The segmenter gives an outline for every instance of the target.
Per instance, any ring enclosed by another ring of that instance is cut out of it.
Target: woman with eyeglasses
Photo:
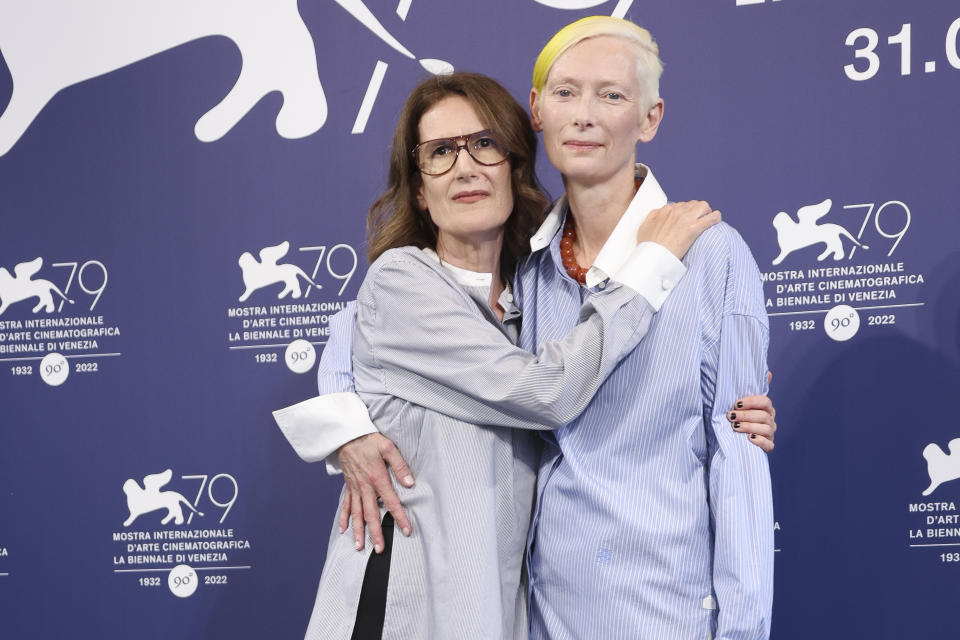
[[[547,201],[539,187],[534,170],[536,139],[525,110],[495,80],[469,72],[431,78],[414,89],[403,107],[392,145],[388,190],[371,208],[368,220],[370,267],[358,295],[353,349],[356,389],[380,432],[396,444],[418,481],[400,495],[417,533],[394,536],[391,515],[384,518],[385,549],[357,551],[352,538],[333,530],[307,637],[320,639],[355,638],[452,639],[527,638],[527,620],[524,557],[534,498],[539,451],[534,432],[560,427],[579,415],[613,367],[643,338],[655,309],[616,275],[582,304],[581,323],[561,341],[547,343],[535,355],[516,346],[521,318],[509,286],[519,260],[530,251],[530,235],[541,222]],[[719,221],[719,213],[699,218],[694,215],[668,224],[654,216],[640,228],[637,241],[656,240],[681,258],[702,230]]]

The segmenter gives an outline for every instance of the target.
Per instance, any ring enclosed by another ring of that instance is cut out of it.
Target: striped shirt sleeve
[[[444,279],[418,256],[399,250],[386,253],[372,266],[358,299],[356,358],[369,358],[369,364],[382,372],[382,392],[471,423],[527,429],[559,428],[577,416],[589,402],[602,382],[618,363],[644,337],[654,312],[648,301],[628,287],[616,284],[592,295],[581,308],[580,323],[563,340],[545,343],[533,354],[512,344],[498,329],[480,316],[473,301]]]
[[[337,451],[343,445],[357,438],[377,431],[370,418],[366,407],[355,392],[352,365],[353,338],[356,303],[351,301],[346,307],[331,318],[328,343],[322,353],[317,374],[319,395],[273,413],[276,422],[298,455],[307,462],[325,460],[327,472],[332,475],[341,473]]]
[[[714,392],[706,407],[710,453],[709,474],[709,504],[714,534],[713,584],[719,607],[716,640],[766,640],[770,632],[773,580],[773,522],[771,487],[767,456],[763,451],[732,430],[725,416],[726,412],[744,392],[752,394],[766,393],[768,328],[758,270],[740,237],[733,234],[728,238],[732,246],[718,342],[715,346],[715,367],[707,366],[704,373],[708,388],[713,386]]]

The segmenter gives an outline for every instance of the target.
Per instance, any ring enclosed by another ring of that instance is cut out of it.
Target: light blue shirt
[[[528,554],[531,589],[531,640],[592,638],[660,640],[715,639],[732,640],[767,639],[770,631],[773,569],[773,514],[766,454],[732,430],[724,415],[740,395],[766,392],[768,328],[758,269],[745,243],[732,228],[722,223],[704,232],[684,258],[687,271],[655,316],[645,339],[620,363],[579,418],[548,436],[539,474],[538,495]],[[528,350],[564,334],[577,322],[581,300],[589,293],[568,277],[561,265],[558,230],[545,249],[534,253],[519,270],[515,294],[525,316],[519,344]]]

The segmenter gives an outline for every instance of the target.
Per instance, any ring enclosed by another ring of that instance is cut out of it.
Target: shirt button
[[[606,285],[606,282],[601,282],[598,284],[598,288],[601,290],[605,289]]]
[[[674,287],[676,283],[672,279],[668,278],[662,278],[661,285],[663,290],[668,290]]]
[[[511,304],[514,300],[514,296],[513,298],[512,294],[506,294],[505,298],[507,302],[511,302]]]

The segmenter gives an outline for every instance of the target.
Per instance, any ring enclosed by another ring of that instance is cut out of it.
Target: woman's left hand
[[[770,398],[764,395],[753,395],[740,398],[731,410],[727,412],[726,417],[735,431],[744,433],[749,435],[750,442],[758,446],[769,454],[774,448],[774,441],[777,428],[775,419],[776,411]],[[768,385],[772,380],[772,373],[768,371]]]
[[[364,548],[364,528],[369,533],[375,552],[379,554],[384,550],[384,539],[381,524],[379,502],[391,513],[403,535],[409,536],[412,530],[410,522],[390,481],[391,470],[403,486],[412,487],[415,481],[409,468],[399,451],[392,441],[378,433],[372,433],[355,439],[341,446],[337,451],[341,468],[344,474],[345,490],[339,520],[341,535],[352,525],[355,549],[360,550]]]

